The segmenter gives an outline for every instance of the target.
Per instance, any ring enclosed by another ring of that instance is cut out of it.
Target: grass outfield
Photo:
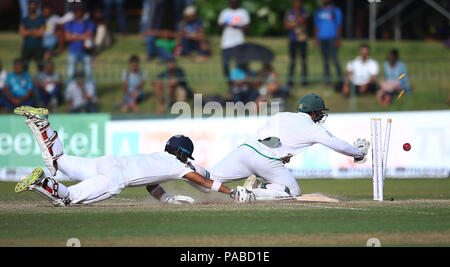
[[[13,192],[14,183],[0,183],[0,246],[65,246],[67,240],[73,237],[78,238],[83,246],[364,246],[369,238],[378,238],[383,246],[450,246],[450,179],[391,179],[386,181],[384,197],[396,199],[381,203],[370,200],[371,192],[371,183],[369,179],[341,180],[324,179],[326,180],[304,180],[298,181],[304,193],[320,192],[341,199],[340,203],[326,204],[320,203],[280,202],[274,203],[264,202],[241,205],[233,203],[227,196],[217,193],[203,194],[182,182],[168,182],[165,187],[172,193],[191,195],[198,200],[197,204],[180,206],[162,205],[149,198],[144,188],[128,188],[115,198],[89,206],[76,206],[65,208],[54,208],[30,192],[17,195]]]

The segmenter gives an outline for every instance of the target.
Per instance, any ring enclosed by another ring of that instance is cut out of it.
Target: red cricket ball
[[[411,149],[411,145],[409,143],[405,143],[403,146],[403,148],[405,151],[409,151]]]

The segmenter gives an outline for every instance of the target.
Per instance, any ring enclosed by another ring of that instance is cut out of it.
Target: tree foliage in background
[[[241,7],[245,8],[250,13],[251,19],[250,35],[256,35],[260,36],[265,35],[282,35],[286,33],[283,27],[283,22],[285,11],[292,7],[293,1],[291,0],[241,0]],[[196,0],[195,3],[199,13],[199,17],[203,20],[207,34],[218,34],[220,31],[219,27],[217,23],[218,17],[221,11],[229,6],[229,0]],[[318,7],[320,1],[316,0],[303,0],[303,7],[313,14],[314,10]]]

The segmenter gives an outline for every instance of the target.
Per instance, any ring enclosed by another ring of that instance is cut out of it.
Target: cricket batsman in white
[[[54,177],[58,170],[73,180],[81,181],[75,185],[67,187],[50,177],[46,177],[42,169],[37,168],[27,177],[18,182],[15,188],[17,193],[29,190],[37,193],[51,202],[56,206],[67,206],[73,204],[89,204],[108,199],[118,194],[126,187],[149,186],[152,195],[158,199],[171,199],[176,202],[178,200],[183,201],[183,198],[172,197],[158,184],[171,180],[183,180],[206,189],[227,194],[238,202],[249,202],[253,194],[242,187],[232,190],[221,183],[207,178],[196,172],[194,167],[188,162],[188,158],[193,159],[192,155],[194,147],[192,142],[188,137],[180,135],[173,136],[166,144],[165,151],[124,157],[108,156],[92,159],[71,156],[64,153],[62,144],[58,137],[57,132],[52,130],[48,118],[48,110],[43,108],[35,108],[27,106],[15,108],[15,114],[26,116],[26,123],[33,133],[41,149],[43,161]]]
[[[248,178],[243,187],[252,191],[256,200],[270,200],[281,197],[301,196],[301,190],[296,180],[284,164],[289,162],[291,157],[297,155],[307,148],[315,144],[321,144],[337,152],[354,158],[354,163],[365,163],[370,143],[364,139],[357,139],[353,146],[329,133],[322,125],[327,116],[325,104],[322,98],[316,94],[308,94],[300,99],[297,108],[298,113],[284,112],[278,113],[270,118],[258,131],[256,138],[251,138],[234,150],[209,170],[211,174],[211,179],[223,183]],[[262,183],[258,183],[256,176],[266,181]]]

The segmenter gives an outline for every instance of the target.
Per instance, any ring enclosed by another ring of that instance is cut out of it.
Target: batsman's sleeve
[[[323,145],[339,153],[352,157],[362,157],[363,155],[359,149],[353,146],[345,141],[335,137],[331,134],[324,128],[320,125],[317,125],[316,132],[315,136],[314,134],[314,139],[315,143],[318,143]]]

